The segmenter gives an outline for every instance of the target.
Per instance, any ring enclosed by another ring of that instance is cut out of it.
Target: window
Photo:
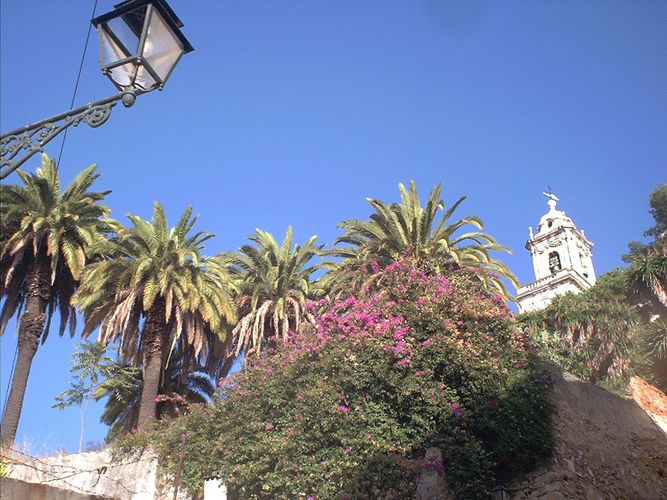
[[[549,259],[549,268],[551,273],[553,274],[562,269],[561,261],[558,252],[554,251],[550,252],[548,257]]]

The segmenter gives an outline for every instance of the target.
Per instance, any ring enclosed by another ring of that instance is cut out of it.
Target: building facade
[[[544,193],[548,198],[548,212],[541,218],[535,235],[532,228],[529,228],[529,239],[526,244],[526,249],[530,252],[533,262],[535,281],[519,288],[517,292],[517,300],[521,312],[528,312],[546,308],[555,296],[570,292],[577,293],[594,285],[596,280],[592,259],[593,243],[586,238],[583,230],[579,230],[566,214],[556,208],[558,198],[550,193]]]

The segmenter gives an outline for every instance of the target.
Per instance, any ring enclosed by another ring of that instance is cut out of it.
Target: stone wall
[[[596,386],[582,381],[571,375],[552,368],[555,378],[553,398],[556,447],[554,459],[552,464],[525,477],[510,485],[513,499],[520,500],[527,499],[564,500],[573,498],[591,500],[616,499],[650,499],[667,498],[667,436],[635,401],[621,398]]]

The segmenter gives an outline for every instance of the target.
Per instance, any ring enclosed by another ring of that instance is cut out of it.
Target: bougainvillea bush
[[[448,276],[431,276],[400,261],[376,273],[371,284],[346,298],[333,302],[322,301],[309,305],[315,318],[314,325],[293,336],[286,347],[261,359],[245,371],[221,382],[219,401],[212,407],[200,408],[158,430],[159,436],[151,440],[168,469],[175,473],[182,457],[184,484],[194,491],[202,489],[204,477],[221,476],[232,493],[242,498],[413,498],[421,471],[432,466],[442,471],[456,498],[485,498],[493,484],[548,459],[552,445],[547,394],[548,378],[533,367],[525,336],[516,329],[513,316],[501,297],[488,295],[479,287],[480,279],[466,272],[455,272]],[[443,451],[443,464],[422,463],[426,447],[437,446]]]

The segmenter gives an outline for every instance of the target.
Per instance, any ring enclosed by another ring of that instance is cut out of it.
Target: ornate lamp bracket
[[[126,107],[132,106],[136,97],[134,92],[125,91],[118,94],[60,114],[21,128],[0,136],[0,179],[4,179],[16,170],[37,152],[42,151],[44,146],[63,131],[72,125],[77,126],[83,121],[93,128],[99,127],[109,119],[112,109],[120,99]]]

